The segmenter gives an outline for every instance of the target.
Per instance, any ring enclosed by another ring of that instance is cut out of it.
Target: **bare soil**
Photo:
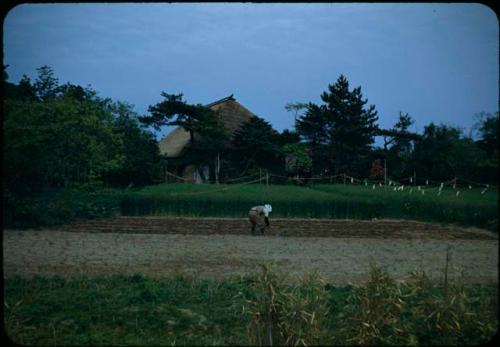
[[[472,283],[498,282],[498,235],[487,231],[417,222],[381,220],[377,221],[285,219],[274,219],[264,236],[251,236],[247,219],[208,218],[122,217],[105,220],[81,222],[56,228],[37,230],[3,230],[4,277],[15,275],[30,277],[36,275],[52,275],[67,276],[82,275],[129,274],[140,273],[154,277],[182,275],[198,278],[221,278],[254,272],[262,262],[275,264],[278,269],[293,276],[316,270],[330,282],[338,284],[362,282],[366,280],[371,264],[382,266],[397,279],[404,279],[413,271],[423,270],[436,280],[442,278],[448,247],[451,255],[448,276]]]

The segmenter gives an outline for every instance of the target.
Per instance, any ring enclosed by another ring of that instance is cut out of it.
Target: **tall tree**
[[[17,85],[8,81],[9,77],[6,70],[9,65],[3,65],[4,70],[3,73],[3,88],[5,99],[9,99],[28,100],[33,101],[38,99],[36,95],[36,91],[29,77],[25,75],[23,75],[20,81]]]
[[[4,156],[3,177],[9,190],[19,193],[35,193],[46,188],[56,188],[69,185],[78,185],[105,179],[112,185],[133,183],[138,185],[151,182],[151,172],[158,161],[157,155],[158,149],[156,141],[151,133],[141,128],[130,105],[123,103],[114,103],[108,98],[100,98],[93,89],[67,83],[59,86],[51,68],[39,68],[40,73],[36,89],[25,75],[18,84],[10,84],[10,92],[6,93],[3,106],[4,116]]]
[[[401,151],[406,152],[411,149],[411,141],[415,134],[411,133],[408,129],[415,121],[406,113],[400,112],[398,119],[394,126],[390,129],[387,130],[383,129],[379,129],[378,134],[384,136],[384,150],[388,151],[389,147],[397,151]]]
[[[398,119],[394,126],[389,129],[379,129],[377,133],[378,135],[383,136],[384,144],[383,151],[385,160],[384,167],[389,173],[390,177],[397,178],[401,178],[412,174],[409,168],[409,163],[415,140],[419,139],[419,135],[408,130],[415,121],[406,113],[400,112]]]
[[[360,86],[350,91],[348,82],[345,76],[340,75],[335,84],[328,86],[328,92],[324,92],[321,96],[321,98],[325,104],[325,115],[327,119],[328,142],[329,148],[333,155],[333,161],[329,157],[330,171],[341,171],[364,176],[368,170],[370,163],[368,158],[375,135],[378,128],[376,122],[378,119],[377,112],[374,105],[364,108],[368,100],[363,99]]]
[[[34,101],[39,100],[36,90],[35,86],[31,83],[31,81],[29,77],[25,75],[23,75],[18,85],[17,85],[14,98],[15,98],[28,101]]]
[[[477,114],[478,121],[475,126],[477,128],[480,138],[477,142],[480,147],[485,150],[488,156],[493,157],[498,157],[499,141],[499,113],[497,112],[494,114],[481,112],[478,116]]]
[[[297,103],[287,103],[285,106],[285,110],[289,112],[293,112],[294,114],[294,121],[296,122],[300,111],[306,109],[308,105],[307,103],[295,102]]]
[[[478,120],[475,126],[479,134],[479,139],[475,142],[485,155],[484,160],[482,160],[478,169],[477,180],[493,183],[494,182],[498,182],[499,166],[499,113],[497,112],[494,114],[482,112],[477,116]]]
[[[321,98],[324,104],[319,106],[309,102],[306,111],[296,122],[296,129],[304,140],[309,144],[313,161],[313,168],[316,173],[327,171],[331,173],[343,172],[358,175],[367,175],[371,162],[369,156],[372,144],[378,128],[376,124],[378,118],[374,104],[365,109],[367,100],[363,99],[360,86],[349,91],[349,84],[345,76],[340,75],[335,84],[328,86],[328,91],[322,93]]]
[[[59,86],[51,67],[41,67],[35,87],[25,75],[16,85],[3,80],[9,87],[9,93],[6,92],[3,106],[4,116],[3,177],[6,189],[11,193],[19,195],[36,194],[47,188],[59,188],[67,186],[78,186],[105,180],[112,185],[122,185],[132,182],[137,185],[151,183],[152,173],[159,160],[157,144],[152,133],[140,128],[137,118],[130,105],[119,102],[114,103],[111,99],[98,97],[96,91],[69,83]],[[4,73],[4,79],[9,77]]]
[[[140,127],[140,125],[137,119],[138,115],[133,110],[133,106],[125,102],[118,101],[109,105],[110,110],[114,116],[114,120],[112,125],[114,133],[120,136],[123,143],[124,151],[124,157],[123,164],[119,167],[107,173],[105,178],[110,184],[123,186],[128,185],[141,186],[152,183],[158,172],[160,157],[157,142],[152,133]]]
[[[197,165],[199,173],[203,176],[201,165],[214,165],[217,157],[224,149],[228,136],[223,123],[218,114],[209,108],[199,104],[188,104],[183,99],[183,94],[169,94],[162,92],[164,100],[154,105],[149,106],[148,110],[151,115],[139,117],[139,120],[146,125],[151,125],[158,129],[162,126],[166,125],[173,126],[180,126],[190,133],[190,149],[187,155],[189,161],[193,164]]]
[[[232,142],[232,162],[240,171],[236,174],[240,176],[246,174],[249,170],[261,168],[276,171],[283,167],[280,155],[279,137],[279,133],[273,129],[271,125],[262,118],[255,116],[241,126],[234,136]]]
[[[328,121],[325,112],[324,107],[309,103],[304,114],[297,119],[295,125],[297,131],[300,136],[301,140],[307,144],[312,162],[312,170],[316,173],[322,172],[326,169],[328,164],[326,159],[328,156],[327,146],[329,142],[327,127]]]
[[[34,87],[36,94],[40,99],[45,100],[55,97],[59,85],[58,80],[55,76],[54,71],[50,66],[45,65],[36,69],[38,74],[36,81],[35,79]]]
[[[292,144],[299,143],[300,141],[300,135],[295,131],[290,131],[289,129],[285,129],[279,134],[278,138],[278,142],[280,146],[283,146],[288,144]]]
[[[462,131],[458,128],[444,125],[437,125],[431,123],[424,128],[424,132],[421,138],[416,142],[411,161],[412,165],[412,169],[416,171],[418,177],[440,181],[448,180],[455,177],[462,178],[471,179],[477,171],[478,163],[482,160],[483,155],[470,137],[463,137]]]
[[[85,182],[102,177],[103,174],[120,166],[122,162],[122,141],[111,129],[112,115],[102,105],[100,100],[88,100],[83,102],[67,97],[55,97],[41,101],[30,101],[15,99],[6,99],[4,105],[5,118],[4,127],[4,135],[5,177],[10,186],[33,191],[45,188],[65,186],[77,182]]]

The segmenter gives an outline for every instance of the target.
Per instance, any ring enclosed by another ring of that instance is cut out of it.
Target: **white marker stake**
[[[459,196],[460,192],[461,191],[457,191],[456,196],[457,198]]]

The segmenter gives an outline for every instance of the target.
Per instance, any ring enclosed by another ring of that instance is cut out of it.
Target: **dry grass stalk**
[[[302,346],[314,345],[319,343],[324,332],[325,318],[328,312],[327,295],[324,280],[316,273],[306,275],[300,282],[292,284],[286,284],[283,277],[270,270],[269,265],[262,265],[263,274],[259,276],[254,284],[257,294],[256,299],[248,302],[247,308],[251,314],[252,320],[248,331],[250,344],[261,346],[285,345]]]

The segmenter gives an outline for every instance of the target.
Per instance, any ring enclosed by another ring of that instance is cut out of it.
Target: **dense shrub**
[[[76,219],[90,219],[102,217],[107,217],[119,213],[121,195],[120,191],[89,188],[89,190],[76,190],[72,189],[47,191],[36,195],[29,195],[23,196],[11,194],[7,191],[4,192],[3,203],[3,213],[4,227],[11,228],[29,228],[47,226],[61,224],[70,222]]]

